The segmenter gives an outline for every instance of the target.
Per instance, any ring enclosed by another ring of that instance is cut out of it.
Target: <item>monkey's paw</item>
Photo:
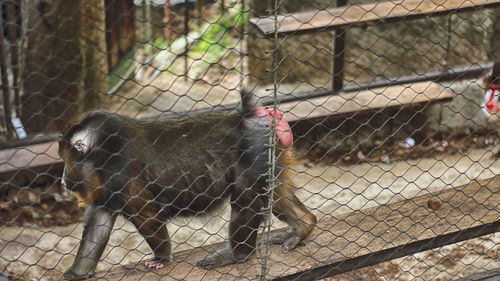
[[[154,260],[146,261],[144,264],[146,268],[155,270],[155,271],[160,269],[164,267],[164,264],[159,261],[160,260],[152,259]]]
[[[300,237],[296,235],[289,238],[282,246],[282,252],[285,253],[289,253],[289,252],[297,247],[301,241],[301,239]]]
[[[288,253],[299,245],[302,239],[300,237],[297,233],[293,228],[284,228],[286,229],[278,230],[271,234],[269,241],[274,244],[281,244],[282,246],[282,252],[284,253]]]
[[[88,278],[93,277],[89,274],[79,275],[71,271],[68,271],[63,274],[63,279],[66,280],[81,280],[90,279]]]
[[[229,247],[225,247],[227,248],[220,249],[214,248],[216,249],[212,249],[210,255],[198,261],[196,265],[199,267],[210,269],[227,265],[237,263],[237,261],[233,258],[232,251]]]

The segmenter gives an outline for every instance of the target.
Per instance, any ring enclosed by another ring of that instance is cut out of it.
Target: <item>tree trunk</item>
[[[98,107],[107,91],[107,67],[105,37],[105,17],[104,0],[23,0],[22,7],[24,42],[22,72],[23,93],[21,99],[22,114],[21,118],[28,133],[52,132],[60,130],[84,111]]]
[[[107,59],[109,71],[118,65],[120,61],[134,45],[135,41],[134,34],[135,25],[134,20],[134,0],[106,0],[105,3],[107,12],[106,13],[106,28],[107,32],[106,36],[107,50],[108,54]]]

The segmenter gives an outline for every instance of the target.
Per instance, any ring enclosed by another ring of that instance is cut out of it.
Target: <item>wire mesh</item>
[[[499,278],[499,234],[500,170],[498,165],[500,68],[497,35],[500,29],[500,0],[306,1],[258,0],[124,0],[37,1],[1,0],[0,34],[2,109],[0,120],[0,280],[28,280],[95,277],[111,280],[231,280],[449,280]]]

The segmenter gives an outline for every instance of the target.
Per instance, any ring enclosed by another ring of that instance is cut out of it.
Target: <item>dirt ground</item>
[[[364,268],[347,273],[330,277],[323,280],[328,281],[343,280],[347,281],[362,280],[375,280],[379,281],[398,280],[416,280],[420,281],[433,280],[443,281],[446,280],[453,280],[471,275],[475,273],[482,272],[498,268],[500,265],[499,259],[500,255],[500,234],[496,233],[463,242],[427,251]]]
[[[319,163],[307,157],[307,153],[299,152],[302,157],[293,168],[296,173],[293,180],[300,188],[296,195],[320,218],[338,215],[383,204],[395,202],[465,184],[475,179],[485,179],[500,174],[500,164],[493,155],[496,150],[494,143],[499,141],[498,133],[474,136],[450,135],[423,143],[413,151],[394,142],[386,151],[395,151],[391,157],[365,151],[354,151],[340,160],[336,154],[326,154]],[[76,202],[70,202],[72,208],[48,196],[46,201],[35,202],[41,209],[29,209],[29,215],[37,220],[27,220],[20,226],[1,226],[0,231],[0,271],[23,280],[58,280],[63,272],[72,264],[82,232],[82,223],[72,223],[65,217],[61,220],[59,215],[53,216],[64,223],[52,225],[44,210],[51,207],[61,205],[59,209],[71,210],[73,220],[82,214],[82,209],[75,209]],[[402,258],[354,271],[343,275],[331,277],[326,280],[451,280],[477,272],[499,267],[500,236],[499,233]],[[160,79],[149,82],[128,81],[120,93],[111,98],[108,110],[138,117],[154,116],[165,111],[178,112],[238,101],[238,72],[226,71],[217,85],[207,87],[207,81],[196,81],[193,76],[190,86],[186,87],[185,81]],[[227,238],[228,205],[218,214],[213,214],[203,219],[178,220],[168,224],[175,252],[222,241]],[[152,257],[150,249],[131,224],[119,218],[116,223],[110,241],[96,270],[103,271],[146,260]],[[59,193],[63,192],[56,186],[48,185]],[[275,220],[274,228],[284,227]],[[265,89],[260,89],[260,94],[265,94]],[[192,68],[196,69],[195,61]]]
[[[332,165],[304,163],[294,166],[297,175],[292,179],[301,188],[298,192],[298,196],[320,219],[326,215],[336,215],[391,202],[442,190],[467,183],[473,179],[486,179],[500,173],[499,161],[490,159],[492,147],[484,149],[473,149],[462,154],[446,155],[440,158],[429,158],[400,161],[389,163],[364,163],[356,165],[330,166]],[[500,266],[498,256],[500,249],[500,233],[483,237],[406,257],[327,279],[332,280],[384,280],[449,280]],[[82,231],[82,223],[76,223],[65,226],[41,227],[1,227],[0,232],[0,267],[14,276],[21,276],[26,280],[57,280],[65,269],[72,263]],[[228,207],[221,211],[222,218],[216,213],[202,220],[198,219],[175,221],[167,225],[172,236],[173,250],[178,251],[222,241],[227,235],[226,224],[228,217]],[[98,270],[105,270],[151,258],[151,252],[144,239],[137,234],[132,225],[120,218],[116,224],[106,251],[98,266]],[[274,227],[282,227],[280,223],[275,223]]]
[[[481,137],[471,143],[467,136],[455,136],[446,142],[439,140],[429,141],[418,148],[434,152],[424,157],[417,155],[398,161],[399,153],[409,153],[396,142],[387,151],[396,151],[396,157],[386,157],[364,151],[355,151],[339,160],[338,155],[330,154],[321,161],[316,162],[304,156],[293,168],[297,174],[292,178],[299,188],[297,196],[320,218],[348,213],[357,210],[394,202],[466,184],[475,179],[486,179],[500,174],[500,161],[493,157],[494,141],[488,137]],[[148,80],[146,74],[143,79],[126,82],[121,91],[112,97],[107,104],[110,111],[137,117],[152,117],[164,112],[181,112],[239,101],[238,87],[242,77],[235,67],[238,63],[215,67],[208,72],[202,62],[189,59],[189,74],[183,78],[184,62],[179,62],[177,68],[169,69],[171,79]],[[64,225],[51,225],[43,210],[59,204],[61,209],[69,207],[49,197],[47,202],[37,202],[41,209],[28,210],[31,217],[36,213],[38,220],[21,222],[21,226],[1,226],[0,231],[0,281],[6,274],[23,280],[59,280],[62,273],[72,264],[82,233],[82,223],[72,223],[64,218]],[[326,279],[326,280],[449,280],[494,268],[500,267],[500,234],[496,233],[464,242],[394,260]],[[227,238],[228,205],[219,212],[202,219],[175,220],[167,225],[172,238],[174,252],[223,241]],[[97,268],[98,271],[120,268],[125,264],[132,264],[152,258],[151,251],[143,239],[131,224],[119,217],[116,223],[106,250]],[[82,210],[72,209],[75,217],[81,216]],[[276,220],[272,227],[277,228],[285,226]],[[268,94],[265,89],[258,89],[258,95]],[[468,148],[459,148],[463,144]],[[454,146],[451,141],[458,141]]]

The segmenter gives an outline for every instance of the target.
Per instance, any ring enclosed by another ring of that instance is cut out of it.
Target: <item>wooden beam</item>
[[[399,107],[413,104],[442,101],[450,100],[453,96],[451,92],[438,84],[433,82],[426,81],[424,82],[412,83],[372,89],[315,98],[297,101],[283,103],[279,105],[279,110],[284,113],[284,119],[288,121],[295,121],[333,115],[345,114],[369,110],[379,110],[384,108]]]
[[[1,183],[0,186],[16,183],[16,177],[25,178],[23,177],[33,178],[40,173],[48,173],[52,171],[59,174],[62,174],[62,160],[58,154],[58,146],[57,142],[46,142],[27,146],[0,150],[0,179]]]
[[[278,245],[271,246],[271,253],[269,257],[267,279],[284,279],[307,280],[323,278],[330,275],[358,268],[370,263],[378,263],[405,255],[425,250],[431,247],[441,246],[499,231],[500,227],[498,202],[500,202],[500,176],[484,180],[474,181],[469,184],[445,190],[439,193],[425,195],[411,199],[361,210],[335,217],[327,215],[321,219],[304,247],[300,247],[287,254],[283,254]],[[260,272],[260,260],[256,257],[245,263],[207,270],[194,266],[197,260],[207,255],[212,247],[224,247],[223,243],[174,253],[173,262],[156,272],[146,271],[142,263],[120,267],[107,272],[99,272],[96,277],[108,280],[180,280],[241,280],[256,279]],[[437,210],[430,209],[427,205],[432,198],[441,200],[442,204]]]
[[[37,144],[25,147],[13,148],[2,150],[0,156],[0,172],[6,172],[28,167],[30,166],[34,166],[51,164],[60,159],[58,155],[58,146],[57,142],[49,142],[45,143]]]
[[[290,102],[286,102],[279,105],[279,110],[284,113],[284,118],[289,122],[300,120],[326,116],[346,114],[362,111],[402,106],[419,103],[445,101],[452,98],[452,94],[437,83],[427,81],[393,86],[340,94]],[[0,150],[0,179],[6,181],[20,170],[45,171],[49,168],[62,166],[62,160],[57,154],[58,145],[56,141],[42,143],[14,148]],[[165,120],[169,117],[165,115]]]
[[[398,0],[394,1],[385,1],[359,5],[355,4],[342,7],[323,10],[318,10],[287,14],[278,16],[278,34],[280,35],[319,31],[341,28],[369,25],[379,22],[384,22],[405,20],[442,15],[458,12],[472,11],[485,8],[500,6],[500,0],[435,0],[429,1],[425,0]],[[250,23],[266,36],[271,36],[275,31],[274,16],[270,17],[250,19]]]

